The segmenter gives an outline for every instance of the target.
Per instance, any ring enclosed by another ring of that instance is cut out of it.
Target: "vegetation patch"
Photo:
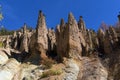
[[[50,76],[59,75],[62,73],[62,70],[47,70],[49,71],[43,72],[43,75],[42,73],[41,78],[45,78]]]
[[[1,28],[0,29],[0,36],[7,35],[13,35],[14,31],[13,30],[9,30],[4,27],[3,27]]]
[[[1,41],[0,44],[0,48],[4,47],[4,45]]]
[[[42,63],[45,69],[50,69],[55,62],[56,61],[54,61],[51,59],[47,59],[42,62]]]

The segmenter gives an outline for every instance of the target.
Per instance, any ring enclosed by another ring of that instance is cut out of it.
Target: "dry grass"
[[[1,49],[4,45],[1,41],[0,43],[0,47]]]
[[[55,62],[56,61],[54,61],[51,59],[46,59],[42,61],[42,63],[45,69],[50,69]]]
[[[62,70],[49,70],[45,72],[41,75],[41,78],[45,78],[50,76],[59,75],[62,73]]]

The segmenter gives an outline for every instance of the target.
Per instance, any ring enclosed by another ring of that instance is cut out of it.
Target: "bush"
[[[63,72],[60,70],[48,70],[50,71],[43,72],[43,75],[42,73],[41,78],[43,78],[55,75],[59,75]]]

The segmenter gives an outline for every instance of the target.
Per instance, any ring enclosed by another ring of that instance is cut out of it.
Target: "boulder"
[[[6,53],[0,50],[0,65],[2,65],[6,62],[8,61],[8,57]]]
[[[9,60],[4,64],[6,65],[3,65],[0,69],[0,80],[12,80],[15,74],[19,71],[20,67],[18,66],[21,64],[14,59],[11,59]]]

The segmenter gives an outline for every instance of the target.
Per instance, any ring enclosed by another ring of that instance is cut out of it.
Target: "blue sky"
[[[38,11],[41,10],[42,10],[46,17],[47,28],[48,27],[54,27],[58,24],[60,23],[60,19],[63,18],[67,23],[68,13],[71,12],[72,12],[77,21],[79,20],[79,16],[81,16],[82,15],[86,24],[87,28],[91,28],[97,30],[101,23],[102,22],[104,21],[106,24],[110,24],[113,25],[118,21],[117,16],[120,10],[120,0],[0,0],[0,4],[1,4],[3,8],[3,12],[4,18],[2,22],[3,25],[7,28],[11,30],[18,29],[23,26],[24,23],[28,23],[26,24],[35,28],[38,16]]]

